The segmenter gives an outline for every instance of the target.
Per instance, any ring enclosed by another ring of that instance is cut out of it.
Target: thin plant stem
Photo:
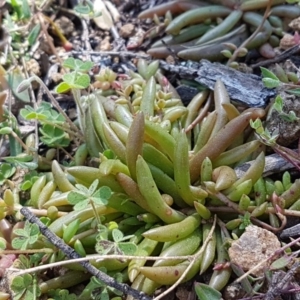
[[[246,211],[241,210],[237,204],[233,202],[226,196],[220,192],[216,192],[218,193],[211,193],[215,196],[225,204],[229,207],[236,211],[238,213],[242,215],[245,215]],[[273,232],[277,232],[281,230],[282,230],[285,225],[285,222],[283,222],[279,228],[277,228],[273,227],[266,223],[259,220],[259,219],[250,216],[250,218],[252,222],[261,226],[264,228],[269,230]],[[276,211],[275,212],[278,216],[278,212]],[[281,216],[280,219],[282,220]]]
[[[38,151],[37,153],[39,146],[39,133],[38,126],[38,122],[35,118],[34,122],[35,142],[35,147],[34,145],[35,150],[34,154],[36,163],[38,160]],[[34,109],[36,109],[38,108],[37,103],[34,92],[32,86],[30,86],[29,91],[30,92],[32,101],[33,101]],[[24,57],[22,57],[22,62],[26,78],[27,80],[29,77],[29,75],[26,68],[26,65]]]
[[[101,223],[101,221],[96,209],[94,202],[91,200],[90,199],[90,203],[94,212],[94,214],[98,224],[100,225]]]
[[[51,254],[55,252],[57,252],[50,248],[43,248],[41,249],[36,249],[18,250],[0,250],[0,255],[13,254],[28,254],[43,253],[47,253]]]
[[[44,34],[45,34],[46,39],[53,53],[57,58],[60,64],[62,65],[63,61],[62,60],[59,56],[48,33],[47,29],[44,23],[45,16],[41,13],[38,13],[37,15]]]
[[[126,284],[120,283],[116,281],[116,280],[105,273],[99,270],[88,262],[84,261],[83,262],[79,262],[90,274],[94,276],[105,284],[114,288],[120,291],[126,295],[131,295],[137,299],[142,300],[151,300],[152,298]],[[21,212],[30,223],[37,224],[42,234],[56,247],[65,253],[67,257],[73,259],[77,259],[81,257],[73,248],[68,245],[60,238],[58,236],[48,229],[48,227],[44,224],[34,215],[25,207],[21,208]]]
[[[247,40],[244,41],[234,52],[230,59],[228,60],[227,65],[227,66],[237,58],[238,54],[241,49],[246,47],[261,30],[265,22],[269,15],[273,0],[269,0],[268,4],[265,11],[262,22],[261,23]]]

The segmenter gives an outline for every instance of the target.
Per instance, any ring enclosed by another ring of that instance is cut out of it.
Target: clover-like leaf
[[[79,4],[75,6],[74,9],[78,14],[80,14],[87,15],[91,13],[92,11],[91,7],[89,5]]]
[[[121,241],[122,241],[122,240],[124,236],[124,234],[118,229],[113,229],[112,232],[112,236],[114,241],[117,243]]]
[[[12,176],[16,171],[16,169],[13,165],[6,163],[2,163],[0,166],[0,172],[3,176],[4,178],[8,178]]]
[[[70,72],[72,73],[68,73],[64,74],[62,78],[64,82],[70,85],[71,87],[75,81],[75,77],[76,77],[74,72]]]
[[[95,248],[96,252],[100,254],[105,255],[114,253],[115,245],[115,243],[111,241],[105,240],[101,240],[96,243]]]
[[[58,146],[62,147],[66,147],[69,145],[70,141],[67,136],[65,132],[61,129],[55,126],[53,126],[49,124],[44,124],[42,128],[40,128],[40,132],[44,135],[41,137],[41,141],[45,144],[50,147],[54,147]]]
[[[112,193],[111,189],[109,187],[105,186],[104,186],[100,188],[99,191],[99,195],[102,199],[106,199],[107,200],[111,197]]]
[[[15,249],[26,250],[27,244],[26,239],[23,237],[17,237],[19,238],[14,238],[12,241],[12,247]]]
[[[76,204],[73,208],[75,210],[81,210],[85,208],[89,205],[90,201],[87,199],[88,200],[84,200]]]
[[[83,185],[81,184],[75,184],[75,186],[82,195],[83,193],[86,197],[91,194],[89,194],[89,189]]]
[[[30,278],[32,276],[29,274],[24,274],[24,276],[17,276],[13,278],[11,285],[12,290],[16,291],[15,292],[23,290],[23,289],[27,287],[24,284],[24,277],[29,275]]]
[[[90,186],[88,190],[88,193],[89,195],[93,195],[97,188],[99,183],[99,180],[97,179],[95,180],[94,180],[92,184]]]
[[[69,203],[75,205],[78,203],[82,202],[82,201],[86,200],[87,196],[83,194],[78,191],[70,191],[67,197]]]
[[[19,235],[13,239],[12,244],[13,248],[22,250],[26,250],[28,246],[29,245],[33,244],[37,241],[39,234],[39,228],[37,224],[31,224],[27,221],[26,221],[23,229],[16,229],[14,230],[14,234]]]
[[[136,244],[129,242],[120,242],[119,244],[118,242],[118,247],[124,255],[134,255],[136,252],[137,248]]]
[[[74,83],[79,87],[77,88],[84,89],[88,87],[90,83],[90,79],[89,75],[85,74],[82,74],[80,75],[76,78]]]
[[[87,72],[92,69],[92,68],[94,65],[94,63],[90,61],[85,61],[85,63],[84,61],[80,67],[79,71],[83,72]]]
[[[75,59],[72,57],[70,57],[65,60],[64,61],[62,65],[64,65],[62,66],[73,70],[74,70],[76,66],[75,63]]]
[[[65,93],[69,91],[70,91],[71,88],[69,84],[65,82],[61,82],[55,89],[56,92],[60,94]]]
[[[59,139],[64,137],[65,136],[65,132],[61,129],[56,127],[49,124],[44,124],[40,131],[44,136],[49,137],[54,137]]]
[[[50,290],[48,293],[53,299],[58,300],[76,300],[77,298],[78,297],[74,294],[70,294],[68,290],[64,289],[59,289],[55,290]]]

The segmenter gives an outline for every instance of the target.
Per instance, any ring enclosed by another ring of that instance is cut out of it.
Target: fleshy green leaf
[[[35,43],[40,32],[41,27],[40,23],[39,23],[35,25],[31,31],[28,36],[28,41],[30,46],[31,46]]]
[[[26,19],[30,19],[31,15],[31,13],[30,8],[28,4],[28,0],[23,0],[22,3],[22,18]]]
[[[11,134],[13,131],[11,127],[4,127],[0,129],[0,134],[3,135]]]
[[[296,95],[300,95],[300,88],[296,88],[296,89],[287,90],[284,92],[290,93]]]
[[[277,80],[270,78],[263,78],[262,80],[264,84],[267,88],[275,88],[279,86],[280,84],[280,82],[281,81]]]
[[[222,294],[218,291],[211,287],[205,284],[201,283],[195,283],[195,290],[199,300],[220,300],[222,296]]]
[[[279,79],[273,72],[266,68],[262,67],[260,67],[262,74],[264,78],[269,78],[277,81],[281,81]]]
[[[287,256],[283,256],[276,260],[270,265],[270,269],[273,270],[277,270],[282,269],[288,266],[288,264],[290,264],[292,258]]]
[[[15,69],[8,74],[8,79],[7,77],[8,83],[9,85],[15,97],[16,97],[22,101],[25,102],[30,102],[30,99],[28,90],[25,90],[19,93],[17,91],[18,86],[20,85],[25,78],[19,69]]]

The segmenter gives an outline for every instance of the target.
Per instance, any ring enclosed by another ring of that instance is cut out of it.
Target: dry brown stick
[[[241,48],[245,48],[248,44],[261,30],[265,22],[268,17],[273,1],[274,0],[269,0],[268,4],[265,11],[262,22],[261,23],[256,29],[251,36],[240,45],[234,52],[231,58],[228,60],[227,65],[227,66],[236,59]]]
[[[283,52],[276,57],[271,59],[261,61],[255,64],[252,64],[251,67],[253,68],[257,68],[261,66],[267,66],[273,64],[278,63],[289,58],[293,55],[299,53],[300,49],[300,45],[296,45],[291,48]]]
[[[68,245],[64,243],[64,241],[47,228],[49,227],[44,224],[27,208],[23,207],[21,210],[21,212],[30,223],[37,224],[41,232],[52,244],[65,253],[68,258],[73,259],[80,258],[80,255],[72,248]],[[94,267],[93,265],[86,261],[82,261],[84,262],[79,262],[85,269],[98,279],[107,285],[112,287],[120,291],[124,294],[127,295],[127,294],[131,295],[135,298],[141,300],[151,300],[152,298],[139,291],[132,288],[126,284],[120,283],[113,278],[109,276],[103,272]]]

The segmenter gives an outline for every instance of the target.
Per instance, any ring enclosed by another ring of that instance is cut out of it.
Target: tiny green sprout
[[[270,269],[273,270],[279,270],[284,268],[288,266],[295,258],[293,256],[289,256],[285,255],[276,260],[270,265]]]
[[[65,123],[65,119],[62,115],[52,108],[50,104],[46,102],[42,102],[40,106],[36,109],[32,108],[34,107],[26,106],[20,112],[21,116],[27,120],[31,120],[35,119],[41,122],[42,126],[40,129],[41,135],[41,141],[46,145],[50,147],[66,147],[69,145],[70,141],[68,133],[66,132]]]
[[[281,96],[280,95],[276,95],[278,96],[276,97],[272,108],[276,110],[279,114],[279,117],[283,119],[284,121],[291,122],[298,121],[299,119],[296,115],[294,111],[290,111],[287,113],[286,114],[283,110],[283,100]]]
[[[16,167],[11,164],[7,163],[1,163],[0,166],[0,186],[4,184],[6,180],[12,176],[13,176],[16,171]]]
[[[26,221],[23,229],[16,229],[14,230],[14,234],[18,236],[14,238],[12,242],[12,247],[15,249],[25,250],[27,249],[37,241],[39,236],[39,228],[37,224],[32,224],[27,221]]]
[[[50,290],[48,293],[53,299],[58,300],[76,300],[77,298],[77,296],[76,295],[72,293],[70,294],[68,290],[64,289],[58,289],[56,290]]]
[[[123,232],[118,229],[119,228],[114,228],[111,230],[105,226],[100,224],[99,229],[99,233],[96,238],[97,242],[95,248],[96,248],[96,252],[103,255],[115,254],[120,255],[132,255],[135,253],[137,248],[135,244],[131,242],[125,242],[128,240],[133,237],[131,236],[133,235],[124,236]],[[113,241],[108,240],[108,236],[111,234]]]
[[[34,45],[39,35],[41,28],[41,27],[40,23],[39,23],[35,25],[30,32],[28,36],[28,38],[29,46],[30,46]]]
[[[231,58],[232,56],[232,52],[230,50],[224,49],[226,50],[222,50],[221,53],[227,58]]]
[[[70,69],[75,71],[78,72],[86,72],[90,71],[94,64],[90,61],[86,61],[84,62],[78,59],[75,59],[71,57],[69,57],[63,62],[63,66]]]
[[[76,12],[81,15],[88,15],[92,13],[93,11],[93,6],[91,2],[89,1],[84,1],[84,3],[80,3],[74,7],[75,12]]]
[[[277,76],[272,72],[269,70],[265,68],[262,67],[260,68],[263,76],[263,78],[262,80],[264,84],[267,88],[275,88],[280,86],[281,82]]]
[[[256,119],[255,121],[250,120],[250,126],[254,129],[255,129],[257,135],[262,142],[267,145],[272,147],[276,145],[276,141],[278,137],[278,135],[275,131],[272,136],[271,134],[266,128],[265,130],[260,119]]]
[[[87,72],[93,67],[93,63],[89,61],[84,62],[78,59],[71,58],[66,59],[63,63],[63,66],[70,69],[75,71],[68,73],[64,74],[63,78],[63,82],[58,85],[55,89],[57,93],[63,93],[67,92],[72,89],[84,89],[88,87],[90,83],[90,76],[85,72]]]
[[[33,276],[29,274],[25,274],[23,275],[14,277],[11,284],[11,288],[14,293],[13,299],[17,300],[21,299],[26,300],[38,299],[38,298],[41,294],[41,292],[37,283],[36,277],[34,274]]]
[[[21,188],[22,192],[23,191],[29,190],[32,186],[33,184],[38,178],[39,177],[37,171],[32,171],[26,174],[25,175],[23,181],[20,188]]]
[[[79,228],[80,224],[80,219],[77,219],[75,220],[69,224],[68,224],[64,230],[63,235],[63,239],[65,243],[69,243],[70,241],[76,233]]]
[[[123,295],[120,291],[108,286],[105,284],[100,280],[95,277],[92,277],[89,284],[87,286],[85,290],[90,291],[90,295],[92,295],[92,299],[97,300],[110,300],[111,298],[110,296],[112,293],[119,296]],[[119,272],[117,272],[112,276],[117,282],[121,283],[122,281],[123,275]],[[106,268],[103,267],[99,269],[106,274],[107,272]],[[81,297],[78,298],[81,299]]]
[[[61,129],[48,124],[44,124],[40,130],[43,136],[40,138],[42,142],[46,145],[50,147],[67,147],[70,143],[69,135],[63,130]]]
[[[100,187],[102,188],[97,189],[99,182],[97,178],[91,185],[88,189],[84,186],[80,184],[76,184],[75,187],[76,185],[77,190],[71,191],[68,195],[68,199],[69,203],[74,205],[74,210],[80,210],[84,208],[88,205],[90,204],[99,205],[106,205],[108,202],[108,200],[111,196],[112,192],[110,188],[106,186]]]
[[[239,226],[239,228],[240,230],[244,230],[246,227],[252,224],[251,219],[250,220],[251,214],[248,212],[247,212],[243,215],[241,215],[239,216],[242,221],[242,222]]]

